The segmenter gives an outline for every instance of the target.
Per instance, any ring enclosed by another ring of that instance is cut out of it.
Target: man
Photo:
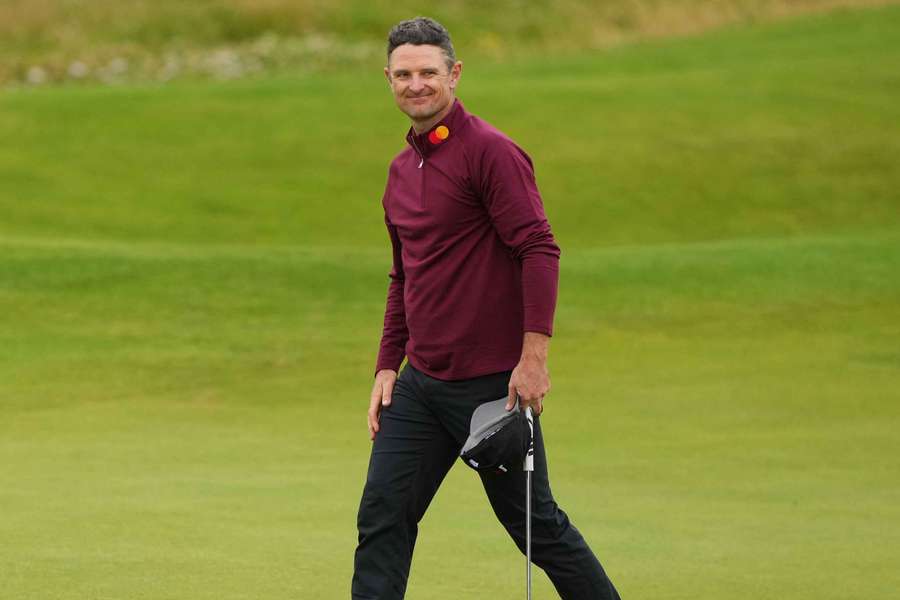
[[[507,411],[514,407],[516,398],[540,416],[550,383],[546,362],[557,292],[559,251],[544,213],[529,157],[505,135],[465,110],[455,94],[462,70],[446,30],[434,20],[421,17],[397,24],[389,33],[386,76],[397,105],[412,120],[406,147],[392,162],[382,206],[394,253],[382,337],[368,417],[369,437],[374,441],[358,519],[359,539],[351,595],[356,600],[390,600],[404,597],[419,522],[467,437],[472,413],[479,404],[508,395]],[[531,558],[546,572],[562,598],[568,600],[620,598],[597,559],[551,495],[540,424],[536,416]],[[482,482],[496,515],[521,550],[525,548],[525,474],[520,471],[482,474]],[[409,361],[397,377],[404,356]]]

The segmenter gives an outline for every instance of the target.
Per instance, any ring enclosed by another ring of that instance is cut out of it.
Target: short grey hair
[[[387,58],[389,63],[391,54],[397,47],[405,44],[422,45],[432,45],[440,47],[445,55],[445,61],[450,71],[457,60],[449,33],[445,27],[431,18],[420,16],[396,24],[388,33]]]

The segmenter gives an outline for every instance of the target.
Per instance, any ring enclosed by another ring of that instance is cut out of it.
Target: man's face
[[[393,92],[398,107],[414,121],[422,122],[427,121],[439,113],[453,101],[455,89],[459,79],[462,64],[458,60],[450,70],[446,63],[444,51],[437,46],[404,44],[394,49],[390,56],[385,72]]]

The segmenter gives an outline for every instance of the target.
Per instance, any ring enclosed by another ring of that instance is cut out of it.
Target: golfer
[[[550,383],[546,362],[557,295],[559,250],[546,218],[528,155],[503,133],[467,111],[455,95],[462,71],[447,30],[434,20],[421,17],[399,23],[389,33],[385,74],[398,108],[412,120],[405,147],[392,161],[382,202],[393,252],[383,329],[367,423],[373,446],[358,515],[358,539],[351,597],[356,600],[396,600],[404,597],[420,520],[467,438],[471,416],[478,404],[508,396],[507,409],[513,409],[517,394],[521,404],[540,416]],[[564,600],[594,600],[620,598],[597,559],[551,494],[539,418],[535,418],[532,536],[532,561],[545,571]],[[521,550],[525,549],[525,477],[519,469],[504,473],[482,473],[482,483],[497,518]]]

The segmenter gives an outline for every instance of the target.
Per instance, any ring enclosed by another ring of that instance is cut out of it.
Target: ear
[[[462,61],[456,61],[450,71],[450,80],[449,85],[451,89],[455,90],[460,78],[463,65]]]
[[[384,69],[384,73],[389,85],[391,84],[391,80],[389,66],[385,66]]]

